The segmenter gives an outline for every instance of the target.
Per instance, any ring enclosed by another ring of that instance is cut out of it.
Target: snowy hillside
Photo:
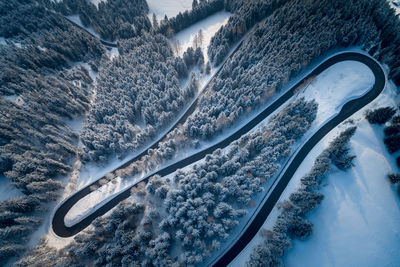
[[[155,14],[158,20],[164,19],[165,14],[168,18],[176,16],[179,12],[183,12],[187,10],[191,10],[192,8],[192,0],[173,0],[167,1],[151,0],[147,0],[148,5],[150,10],[149,12],[149,16],[151,16]]]

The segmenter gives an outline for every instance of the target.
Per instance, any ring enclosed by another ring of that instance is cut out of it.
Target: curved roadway
[[[52,226],[54,233],[61,237],[69,237],[74,235],[86,228],[96,218],[103,215],[114,207],[123,200],[129,197],[131,188],[141,181],[146,181],[152,176],[156,174],[163,176],[173,173],[177,170],[195,162],[203,158],[217,149],[226,147],[232,142],[248,132],[277,109],[294,95],[297,87],[307,80],[308,78],[319,74],[323,71],[336,63],[349,60],[361,62],[369,67],[372,71],[375,77],[375,83],[372,89],[362,96],[346,103],[342,108],[339,114],[334,117],[324,125],[305,143],[294,157],[285,170],[274,183],[264,198],[262,206],[259,206],[257,215],[252,218],[247,224],[240,236],[233,245],[224,252],[223,256],[218,259],[212,264],[216,266],[225,266],[232,261],[256,234],[278,200],[281,194],[300,164],[315,145],[328,133],[335,127],[356,112],[376,98],[382,91],[386,82],[386,78],[384,72],[379,64],[373,59],[363,54],[356,52],[346,52],[334,56],[326,60],[320,64],[311,72],[293,86],[285,93],[249,122],[225,139],[212,146],[194,154],[184,159],[163,168],[148,175],[120,193],[76,224],[70,227],[65,226],[64,218],[70,209],[81,199],[93,191],[89,188],[93,185],[102,186],[96,181],[77,192],[61,203],[54,215],[52,222]],[[183,122],[192,113],[196,105],[192,105],[185,114],[178,122]],[[123,168],[147,152],[147,150],[118,168]],[[155,143],[152,147],[156,146],[159,143]]]

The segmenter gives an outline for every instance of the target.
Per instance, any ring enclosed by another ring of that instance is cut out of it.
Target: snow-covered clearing
[[[314,123],[318,125],[339,113],[342,106],[351,99],[358,98],[370,89],[371,89],[375,80],[372,71],[365,65],[356,61],[343,61],[332,66],[316,77],[307,87],[303,89],[299,96],[303,96],[307,99],[315,99],[318,104],[318,110],[316,119]]]
[[[212,38],[221,26],[225,25],[232,14],[223,10],[212,15],[177,33],[174,37],[170,39],[171,44],[174,48],[174,42],[178,41],[180,47],[178,55],[181,57],[188,47],[193,47],[193,42],[196,36],[200,30],[202,31],[203,39],[200,45],[203,51],[205,58],[205,62],[208,62],[207,48]]]
[[[192,0],[161,0],[163,1],[157,0],[147,0],[147,1],[149,8],[149,13],[150,19],[154,13],[159,21],[163,19],[166,14],[168,18],[173,17],[174,17],[180,12],[184,13],[183,12],[187,10],[191,10],[192,8]]]
[[[108,1],[106,0],[90,0],[91,4],[92,3],[98,8],[99,3],[102,2],[106,3]]]
[[[383,136],[382,127],[372,126],[364,119],[364,112],[368,109],[380,106],[395,105],[396,89],[393,84],[389,84],[377,99],[351,117],[358,127],[356,133],[350,141],[351,152],[356,155],[355,164],[347,173],[334,169],[328,177],[321,192],[325,197],[320,206],[307,217],[315,225],[314,231],[310,238],[303,241],[298,240],[292,241],[293,249],[289,250],[284,259],[284,266],[396,266],[400,259],[400,232],[398,226],[400,219],[400,202],[399,197],[385,176],[391,172],[398,172],[394,157],[388,154],[382,142]],[[349,125],[343,122],[317,144],[307,156],[280,197],[279,202],[288,199],[289,195],[298,188],[300,179],[310,170],[315,159],[328,145],[331,140],[340,132]],[[230,266],[244,266],[253,248],[263,242],[259,232],[236,259],[232,262]],[[271,229],[279,212],[275,206],[270,215],[265,222],[262,229]]]
[[[106,50],[108,56],[110,60],[113,60],[114,58],[119,56],[119,53],[118,48],[114,48],[116,47],[109,49]]]
[[[126,187],[126,183],[119,176],[111,181],[105,184],[88,195],[79,200],[68,212],[65,217],[65,225],[69,227],[77,223],[90,214],[91,210],[96,208],[102,204],[100,203],[107,202],[111,198],[117,193],[124,189]]]
[[[24,194],[13,185],[4,175],[0,175],[0,201],[3,201],[11,198],[23,196]]]

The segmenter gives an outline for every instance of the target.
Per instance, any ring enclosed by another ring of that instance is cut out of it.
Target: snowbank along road
[[[92,192],[93,185],[99,187],[101,186],[98,181],[92,183],[74,194],[62,202],[58,207],[54,215],[52,222],[52,227],[55,234],[62,237],[69,237],[78,233],[87,227],[96,218],[103,215],[114,207],[123,200],[130,196],[131,188],[141,181],[146,181],[152,176],[157,174],[161,176],[165,176],[174,172],[203,158],[208,154],[219,148],[225,148],[232,142],[238,139],[244,134],[248,132],[277,109],[294,95],[298,86],[302,84],[309,78],[319,74],[323,71],[336,63],[349,60],[361,62],[369,67],[372,71],[375,77],[375,83],[372,89],[359,98],[348,101],[337,115],[324,124],[315,134],[310,137],[291,159],[276,180],[257,209],[257,214],[250,219],[246,226],[242,231],[240,236],[222,255],[214,261],[213,265],[218,266],[225,266],[231,262],[255,235],[265,220],[298,167],[310,150],[331,130],[377,97],[385,87],[386,77],[382,68],[375,60],[368,56],[357,52],[345,52],[331,57],[321,63],[311,72],[293,86],[285,93],[262,111],[253,119],[225,139],[210,147],[196,153],[186,158],[156,171],[146,176],[108,201],[108,202],[71,227],[67,227],[64,222],[64,218],[68,212],[79,200]],[[197,104],[197,99],[178,122],[181,123],[193,112]],[[146,153],[147,150],[120,167],[117,169],[123,168]]]

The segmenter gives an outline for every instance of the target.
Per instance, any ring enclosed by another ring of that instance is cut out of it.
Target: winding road
[[[77,223],[70,227],[65,226],[64,218],[70,209],[81,199],[92,192],[93,184],[97,187],[101,186],[98,180],[80,190],[62,202],[58,207],[52,219],[52,226],[54,233],[61,237],[69,237],[78,233],[87,227],[96,218],[103,215],[114,207],[123,200],[129,197],[131,188],[137,185],[137,183],[148,180],[152,176],[156,174],[163,176],[170,174],[176,171],[203,158],[217,149],[226,147],[232,142],[238,139],[252,129],[292,97],[296,92],[297,87],[305,82],[311,77],[319,74],[331,66],[339,62],[350,60],[360,62],[368,66],[372,71],[375,77],[375,83],[372,89],[362,96],[356,99],[351,100],[344,105],[339,113],[327,122],[313,134],[297,152],[290,159],[264,197],[257,210],[248,222],[231,246],[221,252],[221,255],[211,264],[215,266],[225,266],[229,264],[251,240],[255,236],[274,206],[293,175],[301,163],[314,146],[328,133],[334,128],[373,100],[381,93],[385,86],[386,82],[386,76],[381,66],[375,60],[368,56],[357,52],[345,52],[333,56],[320,63],[315,69],[294,85],[286,92],[258,114],[257,116],[225,139],[211,146],[188,157],[149,174],[114,197],[102,206]],[[194,111],[199,97],[198,97],[181,118],[174,126],[185,121],[190,114]],[[138,156],[119,167],[118,169],[123,168],[147,153],[147,149]],[[152,148],[157,147],[159,140],[151,147]]]

